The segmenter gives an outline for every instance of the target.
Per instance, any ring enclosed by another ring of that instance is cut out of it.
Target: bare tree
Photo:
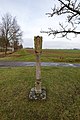
[[[52,13],[47,13],[45,14],[50,16],[48,17],[53,17],[54,15],[58,15],[59,16],[64,15],[65,16],[66,14],[67,20],[67,25],[63,26],[65,25],[63,23],[59,23],[60,27],[60,28],[61,29],[57,30],[58,29],[54,30],[51,28],[50,27],[48,31],[40,31],[43,33],[47,33],[48,35],[52,35],[50,34],[54,35],[54,37],[59,34],[60,34],[61,37],[65,37],[68,38],[67,35],[71,33],[75,34],[75,36],[79,35],[80,34],[80,30],[78,30],[80,23],[80,4],[79,0],[57,0],[59,3],[57,7],[56,6],[55,4],[53,10],[52,8]],[[68,26],[72,25],[71,26],[71,27]]]
[[[6,13],[2,18],[2,22],[0,24],[0,35],[3,39],[4,46],[5,50],[5,55],[7,51],[7,47],[11,45],[14,45],[14,41],[17,41],[18,44],[19,40],[23,39],[22,38],[22,30],[21,32],[20,27],[17,23],[16,17],[12,17],[10,14]]]

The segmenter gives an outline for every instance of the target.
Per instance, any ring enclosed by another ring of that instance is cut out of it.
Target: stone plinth
[[[32,88],[29,95],[29,99],[34,100],[45,100],[46,98],[46,89],[44,88],[41,89],[41,93],[36,93],[35,88]]]

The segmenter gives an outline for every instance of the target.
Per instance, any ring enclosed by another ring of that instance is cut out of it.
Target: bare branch
[[[47,33],[49,35],[54,35],[54,36],[58,34],[62,34],[62,37],[64,37],[69,33],[80,34],[80,31],[69,30],[57,31],[59,30],[54,30],[50,28],[49,27],[49,31],[41,31],[41,33]]]
[[[52,13],[47,13],[45,14],[50,16],[48,17],[53,17],[55,15],[61,16],[62,15],[66,15],[67,19],[67,24],[69,25],[65,26],[63,24],[59,23],[60,29],[61,30],[54,30],[50,28],[49,27],[49,31],[41,31],[41,33],[47,33],[49,35],[53,35],[54,37],[58,35],[59,33],[61,36],[62,37],[66,37],[67,39],[67,35],[72,33],[76,35],[75,36],[79,35],[80,34],[80,30],[79,32],[77,28],[79,26],[80,22],[80,2],[76,0],[64,0],[64,3],[63,0],[58,0],[59,4],[60,3],[58,7],[57,8],[56,4],[52,10]],[[72,27],[67,27],[70,25]]]

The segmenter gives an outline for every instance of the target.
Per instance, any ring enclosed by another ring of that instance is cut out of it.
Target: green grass
[[[47,99],[42,101],[33,101],[28,99],[29,92],[32,87],[34,87],[35,77],[35,67],[15,67],[13,68],[0,68],[0,120],[80,120],[80,68],[64,67],[42,67],[42,86],[45,86],[47,91]]]
[[[43,49],[41,56],[41,61],[44,62],[60,62],[75,63],[80,63],[80,50],[59,50],[55,49],[57,50],[53,49]],[[13,53],[14,54],[8,54],[6,57],[0,58],[0,60],[9,61],[24,61],[31,62],[29,61],[34,62],[35,60],[35,56],[34,49],[22,49],[18,51]]]
[[[41,57],[41,60],[47,62],[51,62],[49,61],[54,62],[63,62],[76,63],[80,63],[80,50],[66,50],[62,49],[64,50],[58,49],[53,49],[49,50],[48,48],[48,50],[46,49],[42,51],[44,52],[43,53]]]
[[[1,61],[27,61],[27,62],[31,61],[35,61],[35,56],[33,52],[33,55],[30,51],[29,53],[30,50],[26,49],[28,50],[24,49],[20,49],[22,50],[18,50],[18,51],[11,54],[9,54],[5,57],[0,58]],[[32,51],[33,51],[33,50],[32,49]]]

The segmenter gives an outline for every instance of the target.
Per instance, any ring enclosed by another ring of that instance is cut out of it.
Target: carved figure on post
[[[35,53],[38,54],[42,53],[42,37],[38,36],[36,37],[34,37],[34,43],[35,49]]]

